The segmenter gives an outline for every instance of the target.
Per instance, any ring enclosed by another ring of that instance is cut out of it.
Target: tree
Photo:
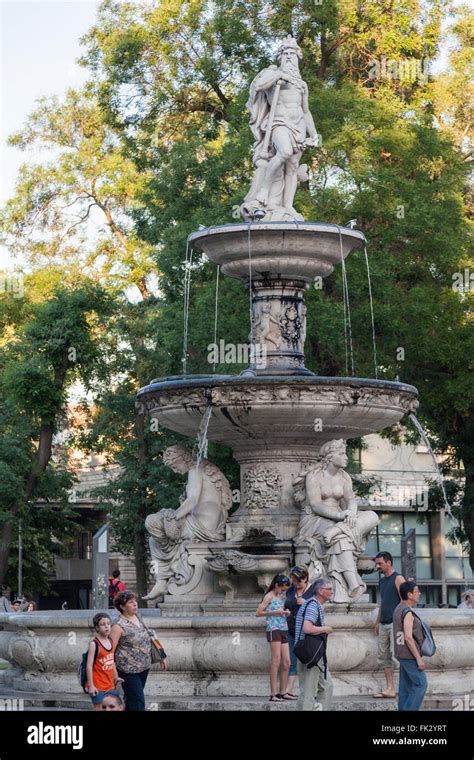
[[[30,173],[9,207],[8,231],[35,256],[44,252],[24,239],[36,214],[42,216],[52,252],[62,250],[69,263],[76,261],[72,246],[61,248],[71,229],[61,207],[73,201],[82,210],[71,235],[87,224],[91,185],[85,185],[92,170],[101,191],[94,206],[105,216],[109,232],[107,244],[84,233],[83,260],[115,292],[133,283],[139,287],[141,304],[122,302],[113,334],[125,361],[114,364],[114,394],[99,389],[93,437],[124,465],[114,496],[125,518],[122,538],[144,562],[143,528],[132,541],[133,520],[175,498],[163,475],[155,474],[157,445],[133,410],[133,394],[153,376],[175,374],[183,370],[182,309],[186,262],[186,237],[199,226],[235,221],[251,175],[251,138],[245,107],[249,83],[259,69],[275,59],[274,38],[291,31],[303,48],[302,73],[309,85],[311,107],[324,147],[303,157],[310,165],[311,182],[298,190],[296,204],[308,220],[344,223],[355,216],[368,239],[377,334],[377,369],[374,364],[364,253],[356,253],[347,264],[356,374],[415,382],[421,390],[421,414],[442,447],[451,447],[467,472],[462,521],[473,547],[471,483],[474,467],[469,447],[474,405],[465,350],[471,351],[470,293],[453,290],[453,279],[468,263],[468,160],[460,139],[467,110],[463,75],[446,80],[429,74],[427,64],[437,53],[448,6],[439,0],[419,4],[418,0],[354,2],[272,2],[228,0],[160,3],[103,1],[96,24],[85,37],[83,62],[94,78],[84,91],[52,109],[43,104],[17,142],[46,138],[61,155],[59,182],[51,165],[38,175],[43,192],[38,195]],[[323,374],[338,375],[352,372],[346,355],[341,271],[326,279],[323,290],[308,293],[307,366]],[[215,266],[193,254],[187,371],[209,373],[208,348],[214,333]],[[248,343],[248,296],[238,282],[220,278],[218,336],[235,343]],[[468,57],[468,24],[459,11],[459,73]],[[457,124],[446,129],[443,87],[449,89]],[[159,280],[159,301],[150,296],[151,271]],[[128,248],[120,245],[114,226],[120,231]],[[234,370],[225,364],[215,367],[216,372]],[[142,474],[144,483],[140,494],[136,479]]]
[[[35,304],[34,276],[27,278],[27,291],[30,284],[32,290],[21,305],[11,305],[9,294],[3,294],[0,300],[0,323],[3,327],[0,351],[0,382],[2,403],[0,411],[3,423],[0,444],[2,468],[5,480],[0,495],[0,584],[5,581],[14,529],[19,518],[25,521],[25,532],[31,542],[34,529],[49,530],[50,541],[42,547],[44,555],[59,545],[59,538],[50,534],[55,527],[64,529],[66,519],[71,517],[71,511],[67,506],[67,492],[74,480],[64,461],[53,461],[53,439],[60,426],[69,390],[74,382],[80,380],[86,389],[92,387],[101,367],[98,337],[111,306],[110,298],[100,287],[85,280],[75,282],[74,287],[56,284],[52,297]],[[58,504],[56,513],[47,506],[43,509],[34,510],[31,505],[37,501]],[[71,532],[66,528],[65,535]]]
[[[201,2],[170,4],[103,2],[96,25],[85,38],[87,50],[84,60],[96,77],[99,99],[109,122],[121,135],[127,155],[152,176],[143,191],[143,206],[134,212],[138,234],[156,247],[163,294],[163,325],[170,326],[164,337],[179,372],[179,334],[174,317],[182,292],[185,239],[199,225],[232,221],[250,179],[250,137],[244,105],[250,79],[272,56],[272,37],[290,29],[303,48],[302,74],[309,84],[310,105],[324,144],[316,157],[309,155],[312,173],[310,186],[298,190],[297,204],[307,219],[344,223],[355,216],[369,241],[378,355],[377,376],[414,382],[421,390],[421,416],[436,435],[439,447],[451,447],[467,473],[462,522],[474,547],[471,482],[474,471],[471,448],[474,399],[466,356],[473,345],[469,306],[470,294],[453,291],[453,278],[468,260],[468,168],[465,154],[459,150],[460,130],[440,128],[446,107],[437,78],[429,73],[429,64],[439,50],[442,23],[450,10],[444,3],[403,0],[395,4],[374,0],[363,5],[353,2],[297,3],[221,2]],[[309,294],[307,364],[323,374],[345,374],[345,348],[340,271],[326,280],[324,291]],[[364,256],[358,252],[348,263],[356,373],[373,376],[374,366]],[[206,367],[205,348],[213,286],[213,268],[195,256],[190,320],[194,352],[188,364],[195,372]],[[451,93],[450,109],[466,122],[467,98],[463,93],[470,27],[461,9],[455,30],[462,42],[457,51],[455,74],[444,85]],[[245,342],[249,324],[235,319],[234,294],[242,314],[245,308],[244,294],[223,280],[219,315],[229,341]]]

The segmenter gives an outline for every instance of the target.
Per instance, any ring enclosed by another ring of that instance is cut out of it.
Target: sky
[[[8,135],[21,128],[39,97],[55,94],[61,96],[69,86],[78,86],[86,80],[88,74],[76,62],[82,51],[79,40],[94,22],[99,0],[0,0],[0,205],[13,194],[15,178],[21,163],[28,159],[28,154],[6,145]],[[437,63],[436,69],[444,62],[446,54],[445,50]],[[0,249],[0,255],[4,258],[8,254]],[[468,4],[473,5],[474,0],[468,0]],[[455,0],[459,3],[466,0]]]
[[[75,63],[82,51],[78,40],[94,22],[99,0],[0,0],[0,70],[0,139],[1,143],[0,188],[0,204],[12,194],[16,173],[27,155],[6,145],[7,136],[21,127],[34,106],[36,99],[45,95],[62,95],[68,87],[80,85],[87,77],[86,72]]]

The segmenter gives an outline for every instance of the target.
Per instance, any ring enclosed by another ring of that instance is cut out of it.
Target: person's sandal
[[[288,701],[298,700],[298,697],[291,693],[287,692],[286,693],[277,695],[283,700]]]
[[[282,702],[283,700],[283,698],[279,695],[271,695],[269,699],[270,702]]]

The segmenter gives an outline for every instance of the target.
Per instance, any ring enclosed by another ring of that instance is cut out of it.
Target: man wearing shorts
[[[382,575],[379,581],[379,585],[381,601],[374,630],[374,634],[378,636],[378,666],[384,669],[386,680],[386,688],[373,696],[380,699],[396,697],[394,682],[393,661],[393,612],[400,602],[399,587],[405,581],[404,577],[393,569],[393,558],[389,552],[380,552],[376,555],[375,562],[376,568]]]

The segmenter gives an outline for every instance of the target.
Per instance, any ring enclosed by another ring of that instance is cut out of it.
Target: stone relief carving
[[[269,351],[274,351],[279,349],[282,342],[282,338],[279,318],[272,314],[272,303],[263,303],[260,308],[260,312],[255,315],[254,322],[254,339],[257,344],[266,345]]]
[[[281,492],[282,478],[280,472],[275,468],[269,468],[262,465],[256,465],[246,470],[243,478],[245,487],[244,498],[244,504],[249,510],[268,509],[274,506],[279,506],[281,498]]]
[[[306,387],[301,383],[294,385],[289,385],[264,388],[256,385],[248,385],[236,387],[231,386],[214,388],[210,391],[212,404],[217,407],[230,404],[242,407],[254,406],[260,403],[270,403],[275,400],[285,400],[316,405],[323,404],[353,405],[390,408],[400,407],[407,412],[415,411],[420,403],[409,393],[399,392],[395,393],[378,388],[350,388],[323,386]],[[155,412],[187,405],[205,406],[207,402],[206,394],[184,389],[181,391],[163,392],[158,399],[147,400],[145,409],[149,412]],[[297,326],[288,328],[292,332]],[[301,340],[301,331],[298,338]],[[295,339],[297,334],[293,332]]]
[[[225,572],[230,566],[235,569],[242,571],[247,571],[256,570],[258,566],[258,560],[254,557],[232,549],[228,549],[212,555],[212,558],[207,558],[207,563],[210,569],[216,572]]]
[[[294,304],[291,304],[285,308],[280,317],[281,332],[286,342],[296,351],[300,346],[301,338],[302,321]]]

